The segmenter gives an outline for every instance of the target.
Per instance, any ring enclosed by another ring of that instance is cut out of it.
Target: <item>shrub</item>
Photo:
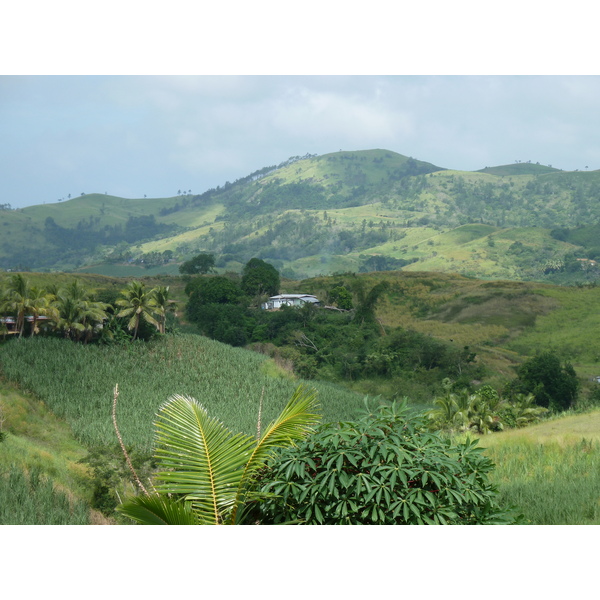
[[[422,415],[410,416],[405,402],[399,406],[381,406],[358,421],[323,425],[314,434],[296,446],[281,451],[262,476],[261,491],[268,496],[258,507],[261,523],[296,522],[310,524],[481,524],[511,523],[515,521],[510,511],[502,509],[496,502],[497,490],[488,480],[488,473],[495,467],[473,440],[456,444],[427,431],[426,419]]]
[[[565,410],[571,407],[577,400],[579,384],[575,371],[570,363],[561,364],[560,360],[553,352],[544,352],[526,361],[517,370],[517,379],[511,381],[506,390],[510,396],[518,393],[523,394],[533,394],[538,405],[548,408],[553,411]]]

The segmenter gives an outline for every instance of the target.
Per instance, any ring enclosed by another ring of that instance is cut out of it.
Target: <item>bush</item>
[[[570,363],[561,364],[560,359],[552,352],[544,352],[524,362],[517,370],[517,379],[510,382],[505,391],[511,396],[518,394],[533,394],[537,405],[548,408],[553,411],[567,410],[574,405],[577,399],[579,388],[579,383],[575,371]]]
[[[358,421],[323,425],[311,436],[294,447],[280,451],[261,478],[261,490],[268,497],[259,504],[259,520],[264,523],[296,522],[310,524],[490,524],[516,522],[510,511],[502,509],[496,502],[497,490],[488,480],[488,473],[495,467],[473,440],[455,444],[427,431],[426,419],[422,416],[409,416],[406,401],[400,406],[383,406]]]

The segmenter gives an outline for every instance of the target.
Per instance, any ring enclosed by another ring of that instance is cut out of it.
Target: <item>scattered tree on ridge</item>
[[[202,253],[181,264],[178,271],[182,274],[194,275],[201,274],[206,274],[214,272],[215,262],[215,258],[213,254],[206,253]]]

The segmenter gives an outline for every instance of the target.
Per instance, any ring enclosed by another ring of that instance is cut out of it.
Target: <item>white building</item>
[[[283,294],[270,297],[268,301],[262,304],[262,308],[268,310],[277,310],[283,305],[300,307],[306,303],[310,303],[314,305],[319,305],[320,303],[318,299],[314,295],[304,294]]]

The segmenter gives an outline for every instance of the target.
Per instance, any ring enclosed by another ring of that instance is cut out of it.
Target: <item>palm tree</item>
[[[6,306],[16,317],[16,326],[19,331],[19,338],[21,338],[24,332],[25,318],[29,309],[31,289],[29,281],[20,274],[16,274],[11,277],[6,292]]]
[[[354,320],[362,324],[375,322],[375,309],[376,305],[382,297],[383,293],[389,289],[389,282],[383,281],[374,286],[368,293],[361,282],[355,284],[352,290],[356,292],[358,301],[354,316]]]
[[[52,303],[54,296],[48,293],[43,289],[31,286],[29,306],[29,312],[32,317],[31,336],[32,337],[38,332],[37,323],[40,316],[47,316],[58,321],[59,315],[58,311]]]
[[[547,408],[539,406],[535,404],[535,396],[531,393],[526,395],[520,393],[515,395],[514,399],[510,406],[510,411],[515,421],[516,427],[522,427],[538,421],[549,411]]]
[[[252,502],[260,498],[252,489],[252,484],[257,473],[265,464],[276,448],[288,446],[309,434],[320,418],[313,412],[316,408],[316,393],[299,386],[277,419],[270,424],[258,440],[245,434],[235,434],[216,418],[209,417],[205,408],[193,398],[173,395],[160,409],[156,425],[156,445],[155,456],[159,465],[154,493],[133,497],[118,507],[119,512],[142,524],[238,524],[244,522]]]
[[[132,342],[136,339],[141,319],[143,320],[157,327],[158,327],[158,322],[154,316],[157,312],[157,305],[152,291],[148,292],[143,283],[136,281],[131,281],[121,293],[123,297],[116,300],[116,304],[123,309],[116,315],[119,317],[130,317],[128,324],[128,329],[134,331]]]
[[[59,291],[54,304],[59,313],[59,327],[63,329],[67,338],[73,337],[79,341],[84,333],[86,343],[95,330],[107,317],[108,304],[94,301],[90,298],[90,293],[80,281],[76,280]]]
[[[164,334],[166,330],[166,316],[167,312],[172,311],[174,306],[173,301],[169,300],[169,286],[158,286],[152,290],[153,297],[155,302],[156,312],[158,315],[158,323],[157,328],[160,333]]]

